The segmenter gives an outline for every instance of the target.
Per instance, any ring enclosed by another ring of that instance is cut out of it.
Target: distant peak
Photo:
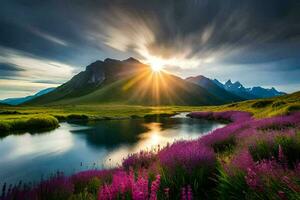
[[[108,58],[107,58],[103,61],[106,63],[110,62],[114,62],[119,61],[119,60]]]
[[[233,84],[236,85],[241,86],[242,84],[238,81],[237,81]]]
[[[231,86],[232,83],[230,78],[225,84],[227,85],[230,84]]]
[[[130,57],[127,59],[122,61],[127,62],[140,63],[140,61],[132,57]]]
[[[197,75],[199,76],[191,76],[186,78],[186,80],[194,80],[207,79],[206,77],[202,75]]]
[[[198,78],[208,78],[202,75],[198,75],[198,76],[195,77]]]

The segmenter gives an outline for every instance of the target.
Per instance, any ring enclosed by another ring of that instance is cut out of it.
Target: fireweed
[[[139,151],[141,152],[130,155],[125,159],[123,161],[122,166],[126,169],[134,168],[135,169],[143,168],[147,168],[151,166],[151,164],[155,162],[157,159],[156,155],[154,152],[148,151]]]
[[[191,185],[191,190],[195,191],[195,194],[197,197],[201,195],[212,183],[211,179],[213,175],[216,164],[216,157],[213,149],[200,145],[199,141],[183,141],[177,142],[165,148],[157,154],[158,156],[161,168],[162,180],[162,186],[170,188],[170,198],[173,199],[179,198],[179,196],[182,186],[187,185]]]
[[[15,186],[3,186],[1,200],[23,199],[27,200],[46,199],[110,199],[132,199],[136,200],[175,199],[300,199],[300,113],[293,113],[289,115],[262,119],[253,119],[249,113],[233,111],[215,113],[211,112],[197,112],[188,114],[194,118],[201,118],[231,122],[229,124],[195,140],[189,141],[178,141],[154,152],[142,152],[131,155],[124,160],[121,167],[111,170],[90,170],[67,177],[60,173],[39,184],[19,184]]]
[[[157,193],[159,189],[160,185],[160,175],[157,175],[155,180],[152,182],[149,190],[149,184],[150,182],[148,178],[147,173],[140,171],[136,178],[134,173],[131,169],[129,172],[125,171],[119,171],[114,174],[112,180],[112,184],[106,184],[102,186],[99,193],[98,200],[121,199],[126,199],[130,198],[134,200],[142,200],[146,199],[155,200],[157,199]]]

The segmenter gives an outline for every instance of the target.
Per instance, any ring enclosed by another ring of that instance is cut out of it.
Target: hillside
[[[103,61],[97,61],[87,66],[85,70],[72,77],[72,79],[60,86],[53,91],[47,94],[28,102],[24,105],[38,105],[52,103],[64,99],[68,99],[82,96],[92,92],[97,89],[105,85],[122,78],[123,76],[127,76],[131,74],[139,73],[141,71],[145,70],[147,66],[141,63],[137,60],[133,58],[129,58],[129,59],[122,61],[111,59],[107,59]]]
[[[49,93],[26,103],[25,105],[49,105],[72,104],[86,104],[109,103],[135,104],[142,105],[217,105],[243,100],[224,91],[215,93],[215,91],[189,82],[165,72],[156,73],[151,71],[149,66],[141,63],[137,60],[133,58],[128,59],[123,61],[108,59],[104,61],[97,61],[86,67],[86,70],[74,76],[71,80]]]
[[[116,81],[110,84],[107,84],[91,93],[77,98],[66,99],[49,104],[86,104],[109,103],[127,104],[150,105],[215,105],[222,104],[229,101],[217,97],[207,91],[207,90],[196,85],[185,81],[175,76],[165,73],[156,74],[148,70],[141,74],[127,77],[121,80]]]
[[[300,111],[300,91],[295,93],[264,99],[250,100],[246,101],[223,105],[219,106],[215,106],[203,107],[199,110],[212,111],[224,111],[235,110],[244,111],[252,113],[255,117],[259,118],[264,117],[268,117],[288,114],[292,112],[299,111]]]

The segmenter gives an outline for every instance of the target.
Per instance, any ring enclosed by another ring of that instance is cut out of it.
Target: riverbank
[[[128,199],[247,199],[299,199],[300,183],[300,113],[295,113],[285,116],[260,119],[255,119],[250,113],[230,111],[217,113],[207,112],[190,113],[194,118],[225,119],[232,122],[223,128],[218,129],[207,135],[192,141],[178,141],[162,149],[158,148],[153,151],[134,154],[125,159],[121,167],[110,170],[90,170],[67,177],[60,173],[45,181],[40,184],[26,188],[17,186],[1,198],[6,200],[16,198],[22,199],[30,197],[29,199]]]
[[[236,111],[242,111],[251,113],[254,118],[263,118],[289,114],[293,112],[300,111],[300,92],[284,96],[268,99],[251,100],[218,106],[153,106],[126,105],[104,104],[67,106],[29,107],[25,107],[21,106],[17,107],[9,106],[0,106],[0,131],[6,134],[15,131],[24,131],[33,130],[39,131],[36,126],[30,127],[30,119],[42,119],[44,126],[41,128],[55,128],[56,124],[46,122],[49,118],[53,123],[53,117],[60,121],[72,121],[70,122],[83,121],[105,120],[129,118],[170,116],[180,112],[207,111],[213,112]],[[15,124],[22,124],[22,126],[16,126]],[[28,128],[27,130],[23,127]],[[17,128],[22,127],[22,129]]]
[[[0,108],[0,129],[1,135],[6,135],[12,133],[20,133],[29,131],[33,131],[37,132],[57,128],[60,122],[83,122],[105,120],[125,119],[134,118],[151,118],[168,117],[180,112],[189,110],[189,107],[149,107],[141,106],[119,105],[81,105],[79,106],[66,106],[62,107],[58,106],[52,107],[24,107],[2,106]]]

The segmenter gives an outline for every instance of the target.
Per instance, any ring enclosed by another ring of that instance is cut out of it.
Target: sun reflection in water
[[[119,164],[122,159],[133,153],[136,153],[142,150],[148,150],[146,151],[157,149],[159,145],[161,147],[165,146],[168,142],[170,142],[174,141],[174,138],[165,136],[161,128],[161,123],[151,123],[147,124],[143,124],[150,130],[146,132],[139,135],[139,141],[133,146],[122,146],[111,152],[106,157],[104,165],[107,167],[113,167]]]
[[[174,136],[173,134],[168,134],[162,130],[161,125],[163,124],[154,122],[152,123],[148,123],[143,125],[149,129],[150,130],[146,132],[139,135],[139,140],[134,146],[130,146],[124,145],[110,152],[105,159],[104,163],[105,167],[113,167],[121,164],[120,161],[121,161],[129,155],[135,153],[139,152],[142,150],[150,151],[159,148],[157,147],[161,148],[165,146],[169,143],[171,143],[175,141]]]

